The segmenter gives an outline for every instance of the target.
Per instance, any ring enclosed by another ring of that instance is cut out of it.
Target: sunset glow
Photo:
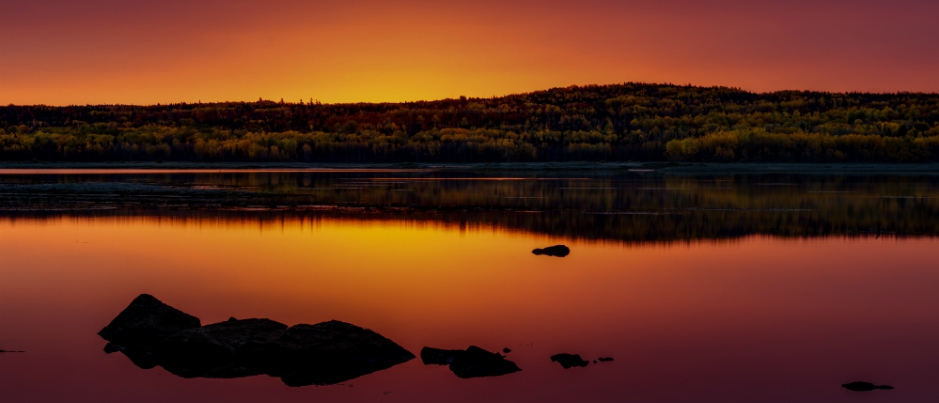
[[[939,3],[925,0],[879,1],[753,1],[673,2],[591,0],[587,1],[499,1],[453,2],[411,0],[391,2],[366,0],[344,1],[131,1],[87,0],[83,1],[11,0],[0,3],[0,103],[60,105],[98,103],[150,104],[175,102],[252,101],[259,98],[290,101],[355,102],[399,101],[469,96],[485,97],[561,86],[632,81],[734,86],[756,91],[799,89],[838,91],[939,91],[939,50],[934,38],[939,37]]]

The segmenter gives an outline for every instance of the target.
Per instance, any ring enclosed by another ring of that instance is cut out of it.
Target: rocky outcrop
[[[340,321],[329,321],[313,325],[300,324],[289,328],[281,338],[267,345],[263,351],[263,355],[268,364],[268,374],[281,377],[288,386],[325,385],[337,383],[391,367],[415,358],[413,354],[390,340],[373,331]]]
[[[842,387],[851,391],[860,392],[870,391],[877,390],[890,390],[895,389],[891,386],[887,385],[877,385],[867,382],[850,382],[852,383],[842,384]]]
[[[394,366],[414,358],[412,354],[390,340],[373,331],[339,321],[331,321],[312,325],[302,324],[291,327],[269,319],[235,319],[199,327],[199,320],[168,306],[148,295],[141,295],[99,334],[109,342],[105,349],[106,353],[121,352],[136,365],[145,369],[161,366],[169,372],[181,377],[234,378],[266,374],[280,378],[289,386],[327,385],[341,382]]]
[[[114,344],[113,348],[119,350],[129,346],[149,347],[178,332],[183,330],[200,327],[200,320],[163,303],[151,295],[143,294],[137,297],[104,328],[98,334],[104,339]]]
[[[425,365],[435,364],[440,365],[449,365],[449,369],[460,378],[469,378],[499,376],[522,371],[514,362],[507,360],[501,354],[491,352],[475,346],[471,346],[465,350],[447,350],[424,347],[421,352],[421,358]]]
[[[176,375],[184,377],[219,377],[223,378],[258,375],[264,372],[256,363],[261,360],[260,353],[267,345],[280,339],[285,333],[287,326],[269,319],[247,319],[239,320],[232,318],[227,321],[178,332],[163,340],[153,348],[152,353],[158,359],[159,365]]]
[[[570,254],[570,250],[567,246],[563,245],[556,245],[551,247],[535,249],[531,252],[536,255],[543,255],[557,257],[564,257]]]
[[[589,363],[588,361],[584,361],[578,354],[570,354],[562,353],[560,354],[556,354],[550,357],[552,362],[558,362],[563,368],[568,369],[574,367],[586,367]]]

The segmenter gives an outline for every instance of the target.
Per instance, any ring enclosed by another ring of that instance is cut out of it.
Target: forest
[[[456,162],[607,161],[774,162],[939,162],[939,93],[837,93],[794,91],[754,93],[734,88],[627,83],[614,85],[575,86],[500,97],[393,103],[324,104],[314,100],[168,104],[164,105],[0,106],[0,161],[98,162],[112,161],[263,162]]]

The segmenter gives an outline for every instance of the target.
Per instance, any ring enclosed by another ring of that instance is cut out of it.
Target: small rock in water
[[[573,367],[583,367],[587,366],[590,362],[585,361],[577,354],[570,354],[562,353],[551,356],[551,361],[560,363],[563,368],[567,369]]]
[[[564,257],[570,254],[570,250],[567,246],[563,245],[556,245],[551,247],[535,249],[531,252],[536,255],[542,255],[558,257]]]
[[[850,382],[852,383],[843,384],[842,387],[851,391],[860,392],[878,390],[890,390],[895,389],[891,386],[887,385],[877,385],[867,382]]]
[[[601,357],[597,359],[601,362],[610,362],[614,360],[612,357]]]
[[[505,348],[502,350],[504,354],[507,354],[511,352],[512,350],[508,348]]]
[[[520,371],[522,370],[513,362],[508,360],[500,354],[490,352],[475,346],[470,346],[464,353],[457,356],[450,365],[450,370],[460,378],[469,378],[495,376],[499,376]]]
[[[521,370],[514,362],[507,360],[500,354],[490,352],[475,346],[471,346],[465,350],[448,350],[424,347],[421,352],[421,358],[425,365],[435,364],[442,365],[449,365],[450,370],[460,378],[468,378],[498,376],[520,371]]]
[[[429,347],[425,347],[421,350],[420,355],[422,362],[426,365],[436,364],[437,365],[448,365],[453,362],[457,355],[465,353],[465,350],[454,350],[438,349]]]

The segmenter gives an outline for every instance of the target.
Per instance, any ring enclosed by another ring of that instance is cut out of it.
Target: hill
[[[182,161],[407,162],[611,161],[790,162],[939,162],[939,94],[911,93],[879,94],[787,91],[770,93],[752,93],[732,88],[628,83],[617,85],[571,87],[491,98],[466,98],[400,103],[321,104],[317,102],[238,102],[159,105],[21,106],[0,106],[0,158],[4,161]]]

